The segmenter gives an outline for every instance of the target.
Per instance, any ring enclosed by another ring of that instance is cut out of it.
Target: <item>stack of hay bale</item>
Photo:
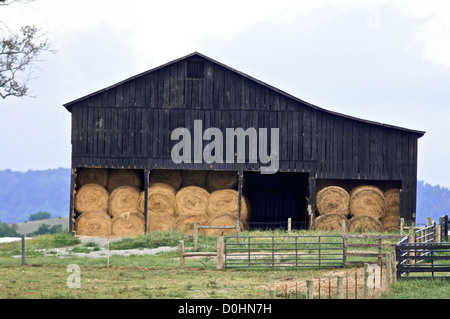
[[[194,227],[194,223],[197,222],[199,226],[235,226],[239,216],[238,192],[233,189],[237,183],[237,173],[228,171],[213,171],[190,170],[186,171],[182,171],[182,188],[176,193],[177,221],[177,226],[180,231],[192,231]],[[246,198],[242,195],[241,206],[241,230],[248,229],[248,223],[250,208]],[[224,236],[235,231],[231,229],[205,229],[200,232],[212,236]]]
[[[364,185],[353,188],[349,193],[344,188],[337,186],[329,186],[325,187],[318,192],[316,198],[316,204],[319,215],[315,221],[315,226],[316,230],[337,231],[341,230],[341,224],[343,220],[347,230],[351,232],[359,231],[362,232],[375,231],[379,232],[384,231],[394,231],[398,229],[399,219],[399,203],[400,189],[390,189],[383,193],[380,188],[370,185]]]
[[[191,232],[196,221],[200,226],[234,226],[238,217],[238,192],[232,188],[237,184],[237,176],[236,172],[194,170],[190,171],[166,170],[158,169],[151,172],[149,181],[147,214],[148,220],[147,226],[149,231],[171,231],[175,229]],[[142,188],[142,178],[138,171],[132,170],[110,170],[98,168],[83,168],[77,176],[77,190],[75,200],[75,208],[77,215],[75,222],[75,230],[77,235],[95,236],[128,237],[143,234],[145,222],[144,214],[145,208],[145,192]],[[241,218],[241,229],[247,229],[250,209],[245,197],[242,197]],[[204,233],[210,235],[224,235],[233,231],[229,229],[223,230],[205,230]]]
[[[77,216],[75,220],[75,231],[77,235],[108,237],[128,237],[138,235],[144,232],[144,215],[138,211],[138,201],[140,196],[142,184],[142,178],[138,171],[121,169],[111,170],[100,168],[82,168],[77,177],[77,189],[75,197],[75,209]]]

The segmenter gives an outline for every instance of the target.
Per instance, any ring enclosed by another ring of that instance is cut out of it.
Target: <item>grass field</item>
[[[359,276],[358,285],[362,285],[363,267],[325,268],[296,268],[232,269],[216,270],[216,259],[211,257],[185,258],[185,269],[180,269],[179,249],[152,255],[136,255],[128,256],[114,255],[110,257],[102,256],[95,258],[81,257],[77,254],[92,254],[105,248],[93,242],[82,242],[77,238],[66,234],[39,236],[26,241],[26,266],[21,265],[21,242],[0,244],[0,298],[5,299],[31,298],[36,299],[60,298],[65,299],[131,299],[230,299],[255,298],[266,299],[305,298],[305,280],[322,278],[322,293],[326,295],[327,279],[350,273],[350,288],[353,283],[353,273]],[[415,299],[419,298],[450,299],[450,281],[428,280],[396,282],[381,298],[392,299]],[[151,233],[132,239],[125,239],[110,243],[109,250],[148,249],[164,246],[177,247],[180,240],[184,240],[186,252],[193,249],[193,239],[186,234],[174,233]],[[216,237],[199,236],[199,251],[216,251]],[[69,288],[75,274],[69,271],[69,265],[78,265],[80,272],[80,288]],[[285,231],[270,231],[271,235],[285,235]],[[350,289],[349,299],[354,298],[353,288]],[[61,251],[55,249],[64,249],[66,255],[60,255]],[[250,232],[259,236],[265,232]],[[292,235],[305,234],[303,230]]]

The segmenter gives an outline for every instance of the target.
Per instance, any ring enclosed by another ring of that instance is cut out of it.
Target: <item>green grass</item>
[[[289,296],[293,295],[295,284],[319,277],[326,278],[332,272],[349,270],[354,268],[342,269],[295,268],[233,269],[216,270],[216,262],[213,257],[185,258],[185,270],[180,269],[179,249],[150,256],[133,255],[128,257],[115,255],[108,258],[85,258],[72,255],[68,257],[58,257],[55,253],[47,256],[44,250],[55,248],[66,248],[73,252],[100,251],[98,244],[92,242],[83,244],[79,239],[66,234],[38,236],[26,241],[26,265],[21,267],[21,242],[0,244],[0,298],[110,298],[193,299],[197,298],[218,299],[256,298],[257,293],[261,299],[269,298],[270,293],[277,298],[285,298],[285,285],[289,285]],[[383,297],[387,299],[448,299],[450,295],[450,281],[431,280],[401,280],[394,284]],[[193,237],[182,233],[155,232],[133,238],[110,243],[110,249],[156,248],[162,246],[178,247],[180,239],[185,241],[185,251],[193,251]],[[67,272],[68,266],[73,264],[79,265],[81,272],[81,289],[70,289],[67,285],[67,278],[72,274]],[[207,252],[216,251],[217,238],[201,235],[198,241],[198,250]],[[243,232],[241,236],[285,236],[287,231],[281,230],[259,231]],[[339,235],[322,232],[294,230],[292,236],[327,235]],[[305,295],[299,292],[299,297]]]
[[[450,280],[434,279],[408,279],[406,280],[400,280],[393,284],[390,288],[387,294],[382,297],[385,299],[450,299]]]

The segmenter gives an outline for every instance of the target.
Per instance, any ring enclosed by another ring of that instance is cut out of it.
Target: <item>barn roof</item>
[[[369,124],[404,131],[415,134],[419,137],[423,136],[425,133],[424,131],[414,130],[377,122],[358,118],[322,108],[298,98],[266,83],[248,75],[200,53],[196,51],[195,52],[169,62],[154,68],[131,77],[112,85],[62,105],[70,112],[73,105],[89,98],[115,88],[125,83],[146,75],[153,72],[194,56],[200,57],[240,75],[258,84],[276,92],[311,108],[319,111],[324,112],[337,116]]]

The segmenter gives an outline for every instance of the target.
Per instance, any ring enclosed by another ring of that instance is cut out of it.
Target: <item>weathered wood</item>
[[[314,299],[314,297],[313,292],[314,294],[313,287],[313,281],[311,280],[307,280],[306,283],[306,299]]]
[[[224,259],[224,238],[222,237],[218,237],[217,240],[217,269],[219,270],[223,269]]]
[[[417,141],[424,133],[354,118],[321,109],[198,53],[194,53],[63,105],[72,113],[72,167],[90,167],[152,169],[161,168],[221,169],[240,172],[258,169],[258,164],[216,163],[207,166],[203,163],[193,163],[175,164],[171,159],[170,151],[175,142],[169,136],[176,127],[192,128],[194,120],[201,119],[210,127],[217,127],[223,132],[229,127],[280,129],[279,149],[281,173],[295,171],[309,174],[307,189],[302,196],[307,198],[314,215],[307,215],[305,206],[301,218],[311,228],[314,222],[316,183],[319,179],[357,181],[361,184],[369,182],[381,185],[394,181],[401,186],[400,216],[408,222],[415,219],[417,167]],[[191,78],[186,75],[187,64],[192,62],[197,65],[196,77]]]

